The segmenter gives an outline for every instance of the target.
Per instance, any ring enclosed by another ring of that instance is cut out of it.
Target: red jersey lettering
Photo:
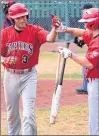
[[[7,65],[9,68],[16,69],[26,69],[32,67],[37,64],[38,64],[38,60],[39,54],[40,46],[46,42],[46,38],[48,34],[48,31],[46,31],[41,27],[34,25],[28,24],[24,30],[20,33],[19,33],[15,30],[13,26],[11,26],[7,28],[2,31],[2,35],[1,50],[1,56],[5,57],[6,58],[5,61]],[[10,63],[8,62],[12,62],[13,58],[14,59],[14,63]]]

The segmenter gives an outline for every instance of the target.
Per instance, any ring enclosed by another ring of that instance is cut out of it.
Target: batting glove
[[[65,32],[65,31],[67,27],[63,25],[62,21],[60,25],[56,30],[56,32]]]
[[[66,31],[66,29],[67,27],[63,25],[63,24],[58,16],[55,16],[51,14],[52,20],[52,24],[54,28],[55,26],[56,32],[62,32]]]
[[[55,29],[59,28],[61,24],[61,21],[59,17],[57,16],[51,15],[52,19],[52,24],[54,28],[55,26]]]
[[[59,46],[58,51],[62,56],[62,57],[67,58],[72,56],[72,53],[69,49],[60,47]]]

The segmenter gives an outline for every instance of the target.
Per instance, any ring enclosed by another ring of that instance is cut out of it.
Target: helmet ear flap
[[[88,23],[87,24],[87,28],[91,30],[93,29],[94,24],[90,22]]]
[[[95,30],[99,28],[99,18],[98,18],[93,21],[87,23],[87,28],[91,30]]]

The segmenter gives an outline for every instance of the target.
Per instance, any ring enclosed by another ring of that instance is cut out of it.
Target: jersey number
[[[22,58],[23,58],[22,61],[23,63],[27,63],[28,61],[28,56],[27,55],[23,55]]]

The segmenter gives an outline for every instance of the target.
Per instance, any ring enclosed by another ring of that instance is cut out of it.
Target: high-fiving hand
[[[64,32],[64,28],[66,28],[63,24],[61,20],[58,16],[51,15],[52,17],[52,24],[54,28],[55,26],[56,31],[59,32]]]

